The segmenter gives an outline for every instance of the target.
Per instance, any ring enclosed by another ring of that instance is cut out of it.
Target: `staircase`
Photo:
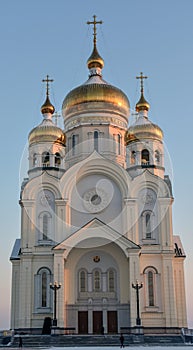
[[[41,347],[45,348],[52,347],[98,347],[102,347],[107,346],[116,347],[120,346],[119,335],[22,335],[23,347],[28,348],[37,348]],[[143,342],[148,345],[174,345],[172,346],[185,344],[183,338],[181,335],[149,335],[143,337]],[[125,340],[124,344],[127,348],[130,344],[136,345],[141,343],[140,339],[134,335],[124,335]],[[18,348],[19,340],[18,336],[15,335],[12,342],[10,346],[14,348]]]

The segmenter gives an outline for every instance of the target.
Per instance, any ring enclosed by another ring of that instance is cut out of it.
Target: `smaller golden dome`
[[[48,95],[47,94],[46,100],[42,106],[41,107],[41,113],[44,114],[49,114],[47,113],[53,114],[55,110],[54,106],[51,104],[50,100]]]
[[[50,120],[48,120],[44,119],[42,123],[38,126],[33,129],[32,130],[29,134],[28,138],[29,142],[30,145],[35,143],[44,142],[58,143],[63,145],[64,146],[65,146],[66,138],[65,134],[62,129],[58,127]]]
[[[136,105],[136,110],[137,112],[145,110],[148,111],[150,108],[150,104],[146,101],[144,97],[143,92],[141,92],[141,96],[137,104]]]
[[[96,45],[94,45],[93,51],[90,57],[88,58],[87,63],[88,69],[99,67],[101,70],[104,66],[104,61],[101,56],[100,56],[96,47]]]
[[[138,141],[142,141],[145,139],[150,139],[162,141],[163,137],[163,132],[160,127],[155,124],[149,122],[149,123],[135,125],[130,127],[126,132],[125,135],[125,144],[127,145],[131,143],[132,142]]]

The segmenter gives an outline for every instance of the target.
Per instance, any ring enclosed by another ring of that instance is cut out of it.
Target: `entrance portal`
[[[108,329],[108,333],[117,333],[117,311],[108,311],[107,314]]]
[[[81,334],[88,334],[88,311],[79,311],[78,314],[78,333]]]
[[[102,311],[93,311],[93,334],[101,334],[103,325],[103,316]]]

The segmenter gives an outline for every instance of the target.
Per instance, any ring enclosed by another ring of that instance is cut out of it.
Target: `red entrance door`
[[[103,318],[102,311],[93,311],[93,333],[96,334],[101,334],[103,323]]]
[[[108,311],[107,314],[108,329],[108,333],[117,333],[117,311]]]
[[[86,311],[79,311],[78,314],[78,333],[81,334],[88,334],[88,312]]]

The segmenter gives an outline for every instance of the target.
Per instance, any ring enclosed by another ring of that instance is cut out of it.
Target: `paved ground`
[[[22,347],[22,350],[32,350],[36,349],[41,350],[41,349],[48,350],[88,350],[111,350],[109,349],[116,350],[120,350],[120,347],[115,347],[117,346],[113,347],[60,347],[40,348],[29,348]],[[133,345],[127,346],[123,349],[134,348],[140,350],[146,350],[143,348],[149,348],[157,350],[165,350],[169,348],[169,350],[178,350],[186,350],[190,347],[193,348],[193,344],[189,344],[182,346],[147,346],[149,345],[140,346],[136,344],[137,345]],[[1,350],[16,350],[20,349],[21,350],[21,348],[20,348],[0,347]]]

